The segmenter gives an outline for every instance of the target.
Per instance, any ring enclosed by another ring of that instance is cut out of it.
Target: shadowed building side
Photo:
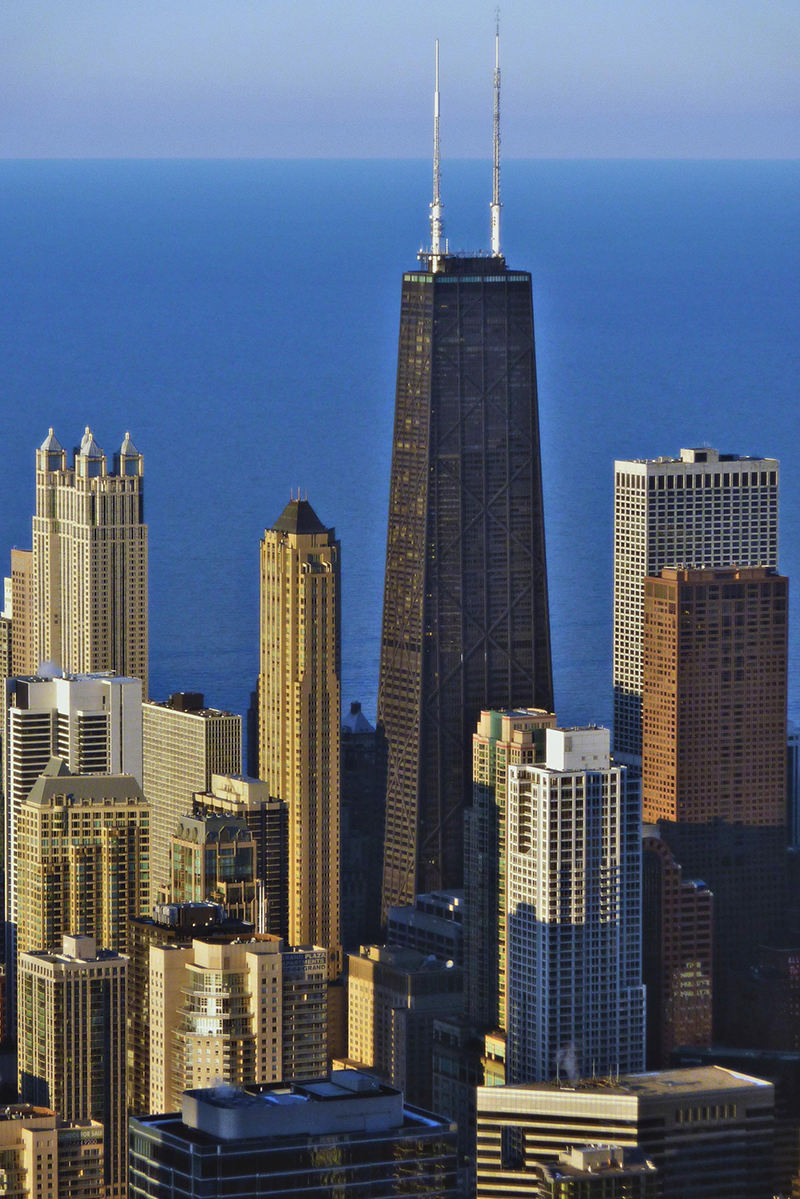
[[[471,737],[482,710],[531,705],[551,710],[553,701],[530,274],[509,271],[503,258],[442,256],[423,256],[423,271],[404,274],[390,500],[378,711],[389,745],[383,908],[412,902],[416,893],[461,885],[463,864],[463,809],[471,778]]]

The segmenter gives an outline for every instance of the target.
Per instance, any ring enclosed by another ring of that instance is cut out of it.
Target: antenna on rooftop
[[[435,43],[435,73],[434,118],[433,173],[433,199],[431,205],[431,268],[434,273],[438,270],[438,260],[441,253],[443,225],[442,218],[442,207],[440,193],[440,156],[439,123],[440,100],[439,85],[439,43],[438,38]]]
[[[494,80],[493,141],[493,179],[492,202],[490,207],[491,215],[491,255],[497,257],[501,256],[500,239],[500,221],[502,205],[500,199],[500,88],[501,80],[499,50],[499,6],[496,11],[495,61]]]

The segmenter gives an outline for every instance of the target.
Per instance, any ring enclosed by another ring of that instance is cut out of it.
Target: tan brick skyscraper
[[[325,528],[307,500],[292,500],[261,542],[261,662],[259,680],[259,772],[272,794],[288,804],[289,870],[289,942],[295,946],[316,944],[331,949],[331,976],[338,974],[340,963],[339,836],[340,781],[340,622],[339,618],[340,548],[333,529]]]
[[[711,570],[662,569],[661,576],[644,579],[643,820],[706,823],[716,819],[752,826],[784,825],[786,801],[787,610],[788,580],[769,567],[734,568]]]
[[[35,662],[52,661],[69,673],[89,673],[107,670],[140,679],[147,696],[148,648],[147,601],[147,528],[143,521],[143,460],[127,433],[110,472],[105,455],[87,427],[72,467],[67,467],[67,454],[51,431],[36,454],[36,513],[33,520],[33,560],[32,639]]]
[[[702,570],[662,569],[661,576],[644,578],[643,709],[643,820],[659,824],[659,835],[683,870],[684,879],[702,880],[713,891],[713,1041],[724,1042],[736,1034],[731,1022],[741,1006],[740,979],[761,945],[777,943],[784,935],[787,878],[786,829],[787,579],[768,566]],[[675,924],[661,942],[667,956]]]

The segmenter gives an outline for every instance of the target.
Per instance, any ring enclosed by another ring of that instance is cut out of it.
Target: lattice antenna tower
[[[490,208],[491,214],[491,255],[497,257],[501,256],[500,226],[502,205],[500,198],[500,150],[501,146],[500,129],[500,88],[501,84],[499,26],[499,7],[496,14],[493,127],[493,179],[492,200]]]
[[[435,78],[434,111],[433,168],[433,199],[431,205],[431,268],[434,273],[438,270],[439,258],[442,253],[443,227],[440,187],[440,135],[439,131],[440,109],[439,74],[439,42],[437,38],[435,45]]]

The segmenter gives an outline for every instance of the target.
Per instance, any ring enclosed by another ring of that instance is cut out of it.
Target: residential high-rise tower
[[[308,500],[292,499],[271,529],[266,530],[261,545],[261,663],[258,689],[259,717],[260,777],[269,784],[269,792],[288,805],[289,941],[291,945],[317,944],[331,950],[331,977],[339,974],[341,952],[339,879],[340,861],[340,546],[334,530],[322,524]]]
[[[19,1081],[21,1098],[27,1102],[52,1108],[67,1120],[93,1119],[104,1125],[104,1195],[109,1199],[123,1199],[127,1193],[126,1176],[127,1119],[125,1097],[126,1040],[125,1021],[125,996],[128,959],[110,950],[97,949],[93,937],[65,937],[57,951],[20,954],[19,966]]]
[[[36,454],[36,513],[33,520],[33,585],[32,608],[33,647],[36,663],[51,662],[72,673],[114,670],[119,675],[138,678],[147,696],[148,668],[147,573],[147,530],[143,514],[143,460],[127,433],[110,471],[106,456],[87,427],[72,466],[52,430]]]
[[[464,255],[450,253],[442,235],[438,140],[438,50],[431,246],[420,255],[420,266],[403,276],[377,720],[385,727],[389,750],[383,897],[383,908],[413,902],[414,894],[461,886],[463,870],[463,810],[471,791],[471,738],[482,709],[508,709],[518,704],[552,709],[553,703],[531,282],[530,273],[510,269],[500,251],[499,130],[496,123],[492,253]]]
[[[641,758],[642,714],[643,577],[658,574],[663,567],[777,566],[779,464],[775,459],[723,454],[712,448],[681,449],[680,457],[615,462],[614,615],[613,673],[614,691],[614,751],[619,760],[638,766]]]
[[[19,677],[4,681],[3,723],[6,839],[6,919],[13,925],[17,919],[18,823],[19,808],[54,755],[61,759],[73,775],[132,775],[140,787],[142,783],[142,689],[140,681],[100,673],[95,675]]]
[[[644,1066],[645,1030],[644,991],[641,975],[641,845],[639,796],[634,788],[627,787],[626,770],[610,761],[608,729],[590,727],[546,730],[545,764],[510,766],[506,822],[507,1065],[509,1082],[538,1082],[558,1074],[641,1070]]]

